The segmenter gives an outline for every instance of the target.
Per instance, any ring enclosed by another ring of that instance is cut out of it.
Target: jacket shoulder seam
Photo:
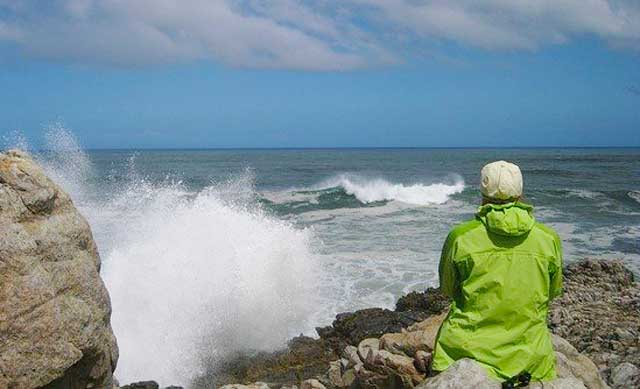
[[[537,222],[536,222],[534,226],[534,228],[535,228],[541,231],[545,234],[551,237],[556,240],[559,240],[559,236],[556,231],[547,226],[541,223]]]
[[[449,234],[449,239],[452,243],[459,238],[481,226],[483,226],[482,222],[476,219],[474,219],[463,223],[455,227],[451,231]]]

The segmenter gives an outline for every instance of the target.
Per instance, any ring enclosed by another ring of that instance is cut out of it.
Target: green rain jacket
[[[524,372],[530,373],[533,381],[546,381],[556,378],[555,356],[547,326],[547,315],[550,300],[562,293],[562,257],[560,241],[557,234],[551,229],[535,221],[532,212],[533,206],[518,202],[501,205],[490,204],[480,207],[475,219],[458,226],[451,231],[445,242],[439,268],[440,285],[442,289],[453,301],[448,315],[440,329],[436,343],[432,367],[433,371],[443,371],[458,359],[471,358],[484,366],[494,378],[505,380]]]

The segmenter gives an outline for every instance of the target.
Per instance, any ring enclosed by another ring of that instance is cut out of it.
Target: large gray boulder
[[[118,352],[115,338],[110,325],[111,306],[107,291],[99,275],[100,259],[88,223],[78,212],[67,194],[46,176],[41,168],[25,153],[18,151],[0,152],[0,388],[111,388]]]
[[[597,367],[594,362],[585,355],[578,352],[569,342],[557,335],[553,334],[552,337],[553,347],[555,351],[557,363],[556,362],[558,376],[563,378],[570,377],[574,377],[578,379],[589,389],[606,389],[609,387],[602,378]]]
[[[455,362],[445,371],[432,378],[428,379],[417,387],[420,389],[454,389],[458,388],[481,389],[500,389],[501,385],[498,381],[491,379],[484,368],[472,360],[464,358]]]
[[[447,370],[434,377],[427,379],[416,388],[421,389],[454,389],[458,388],[481,389],[501,389],[501,383],[489,377],[485,369],[471,359],[461,359],[452,364]],[[563,376],[561,373],[558,378],[552,381],[543,383],[533,382],[527,387],[531,389],[588,389],[581,380],[571,375]]]
[[[618,389],[629,388],[635,388],[640,387],[640,369],[634,365],[627,362],[625,362],[618,365],[612,369],[611,376],[612,383],[614,388]]]

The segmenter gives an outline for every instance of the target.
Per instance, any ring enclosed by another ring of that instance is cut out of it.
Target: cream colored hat
[[[521,172],[517,165],[504,161],[497,161],[488,164],[483,167],[481,171],[481,177],[480,188],[483,195],[487,198],[501,200],[515,199],[522,195],[523,187],[523,180]]]

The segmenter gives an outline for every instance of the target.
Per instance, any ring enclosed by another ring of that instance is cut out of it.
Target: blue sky
[[[17,130],[37,146],[47,128],[60,122],[72,131],[86,148],[166,147],[309,147],[578,146],[640,146],[640,7],[633,1],[580,0],[546,1],[450,1],[350,0],[343,1],[247,0],[140,0],[132,3],[121,0],[55,0],[43,4],[30,0],[19,2],[0,0],[0,135],[9,138]]]

